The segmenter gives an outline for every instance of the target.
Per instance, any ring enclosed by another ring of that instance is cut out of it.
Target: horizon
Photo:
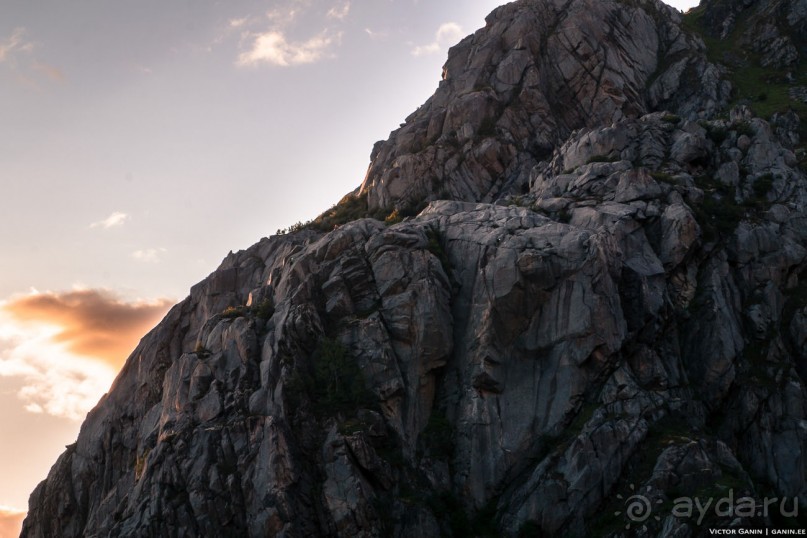
[[[0,401],[3,405],[2,480],[0,487],[0,537],[13,534],[27,508],[28,496],[67,445],[75,441],[83,417],[105,392],[138,340],[231,250],[240,250],[281,228],[315,217],[362,183],[374,142],[383,139],[435,91],[448,48],[483,25],[485,16],[504,1],[467,0],[459,11],[450,5],[401,0],[381,4],[366,0],[333,0],[316,6],[310,0],[205,2],[186,8],[149,1],[133,6],[111,7],[95,0],[77,8],[50,1],[47,9],[12,0],[0,28],[0,73],[4,102],[15,104],[6,114],[1,170],[10,194],[4,207],[9,223],[0,239],[9,263],[0,286]],[[680,11],[695,6],[692,2],[672,3]]]

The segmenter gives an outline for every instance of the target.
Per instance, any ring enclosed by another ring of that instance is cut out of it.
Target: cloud
[[[113,212],[110,216],[103,220],[91,223],[89,228],[94,228],[101,227],[107,229],[114,227],[121,226],[130,218],[128,214],[120,212]]]
[[[42,413],[73,420],[81,420],[107,390],[124,360],[135,347],[140,337],[158,321],[173,301],[163,299],[149,302],[125,302],[109,291],[85,289],[65,292],[34,293],[0,302],[0,376],[19,379],[17,395],[26,410],[32,413]]]
[[[343,20],[346,18],[349,13],[351,4],[348,0],[342,4],[337,6],[332,7],[327,13],[327,17],[332,19]]]
[[[299,42],[292,42],[288,40],[283,32],[276,30],[270,30],[266,32],[254,35],[251,50],[240,54],[237,63],[241,66],[255,66],[262,63],[266,63],[284,67],[305,64],[313,63],[327,56],[331,46],[338,43],[341,38],[341,33],[334,35],[329,35],[327,31],[319,34],[305,41]]]
[[[459,24],[452,22],[448,22],[441,25],[436,32],[434,41],[428,44],[415,47],[412,51],[413,56],[421,56],[433,54],[440,52],[444,47],[453,45],[457,42],[464,36],[464,32]]]
[[[44,78],[51,81],[62,82],[66,79],[64,72],[59,68],[37,59],[34,53],[36,46],[34,42],[27,39],[27,30],[22,27],[16,27],[6,39],[0,39],[0,64],[5,64],[14,75],[14,79],[16,83],[36,92],[42,92],[42,87],[40,83]]]
[[[32,67],[37,71],[43,74],[52,80],[57,82],[61,82],[65,80],[64,72],[60,69],[54,66],[47,64],[39,62],[35,62]]]
[[[351,8],[351,0],[331,0],[317,3],[312,0],[277,0],[273,8],[264,12],[263,16],[256,16],[230,19],[225,35],[238,32],[240,40],[240,50],[235,62],[239,67],[255,67],[261,65],[270,65],[286,67],[315,63],[324,59],[335,57],[333,50],[340,45],[343,34],[340,29],[349,15]]]
[[[13,30],[11,35],[6,39],[0,42],[0,62],[13,61],[14,54],[18,52],[29,52],[33,49],[33,44],[24,40],[24,36],[26,32],[25,28],[18,27]]]
[[[120,366],[139,340],[165,313],[173,302],[163,299],[151,302],[125,302],[109,291],[93,289],[62,292],[38,293],[14,298],[3,305],[3,309],[16,321],[50,326],[54,331],[48,336],[51,342],[64,345],[67,351],[80,356],[96,358],[115,368]]]
[[[243,26],[249,21],[249,17],[243,17],[241,18],[229,19],[229,24],[230,28],[239,28]]]
[[[116,373],[114,368],[98,361],[76,356],[66,351],[64,347],[52,341],[53,330],[49,329],[25,327],[3,320],[3,332],[6,336],[0,336],[0,376],[20,379],[16,397],[22,401],[24,409],[32,413],[45,413],[53,416],[77,421],[83,419],[87,412],[95,406],[99,399],[108,389]]]
[[[364,31],[369,37],[370,39],[374,40],[385,39],[388,35],[386,31],[375,31],[369,28],[365,28]]]
[[[267,18],[277,27],[285,27],[292,23],[301,13],[300,9],[293,3],[291,6],[277,7],[266,12]]]
[[[152,248],[148,249],[134,251],[131,255],[133,258],[138,261],[150,263],[156,263],[160,261],[160,254],[166,252],[165,248]]]
[[[0,505],[0,538],[15,538],[20,535],[23,519],[24,519],[27,511],[7,507]]]

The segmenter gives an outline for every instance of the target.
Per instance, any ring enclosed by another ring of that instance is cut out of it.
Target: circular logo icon
[[[628,521],[624,529],[629,530],[633,524],[641,525],[643,530],[647,530],[645,523],[651,516],[657,521],[660,521],[660,517],[652,514],[654,505],[662,504],[664,502],[659,498],[652,502],[652,487],[646,486],[644,492],[637,492],[634,484],[630,484],[630,492],[627,497],[619,493],[616,498],[624,502],[624,510],[619,510],[613,513],[616,517],[624,514]]]

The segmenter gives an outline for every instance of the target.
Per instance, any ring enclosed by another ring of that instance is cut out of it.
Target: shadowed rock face
[[[807,4],[802,0],[772,0],[764,2],[757,2],[750,0],[720,0],[707,3],[702,7],[705,27],[710,35],[726,39],[735,36],[738,44],[760,55],[760,64],[764,67],[771,66],[779,68],[792,69],[797,68],[800,62],[800,57],[805,54],[804,42],[807,37]],[[732,61],[730,56],[727,61]]]
[[[486,26],[451,50],[442,87],[387,141],[377,146],[361,192],[372,210],[424,205],[418,215],[393,225],[366,217],[324,233],[309,229],[267,239],[228,258],[140,342],[113,386],[85,421],[79,436],[33,493],[23,536],[315,536],[626,535],[622,494],[641,488],[658,508],[646,524],[656,536],[692,536],[702,532],[694,520],[671,516],[671,501],[680,496],[787,496],[807,511],[807,351],[807,180],[793,151],[799,121],[771,125],[740,106],[717,118],[730,90],[704,56],[701,41],[682,32],[678,15],[658,2],[520,1],[495,10]],[[702,525],[724,526],[736,519],[709,514]],[[770,524],[771,518],[739,517],[739,524]]]

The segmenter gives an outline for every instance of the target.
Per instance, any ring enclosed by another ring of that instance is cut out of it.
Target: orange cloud
[[[66,79],[64,72],[57,67],[41,62],[37,62],[33,64],[33,68],[46,76],[52,80],[58,82],[62,82]]]
[[[25,517],[26,512],[0,506],[0,538],[15,538],[19,537],[21,531],[22,523]]]
[[[165,299],[149,302],[126,303],[109,291],[89,289],[64,292],[37,293],[12,299],[2,307],[17,321],[47,324],[57,327],[59,331],[51,337],[54,342],[64,344],[67,350],[78,355],[98,358],[117,369],[121,366],[141,338],[168,310],[173,301]]]
[[[13,56],[17,51],[30,52],[33,46],[31,43],[24,40],[24,36],[26,32],[25,28],[17,27],[12,33],[10,37],[0,42],[0,62],[4,62],[8,60],[13,60]]]

